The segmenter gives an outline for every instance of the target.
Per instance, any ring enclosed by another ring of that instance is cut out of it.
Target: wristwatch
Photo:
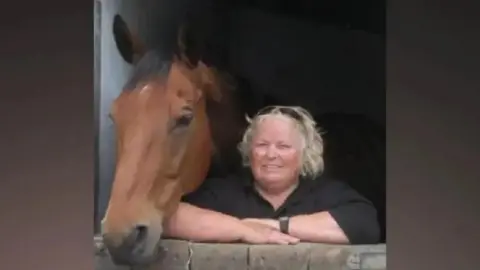
[[[279,223],[280,231],[285,234],[288,234],[289,228],[289,217],[285,216],[283,217],[281,217],[278,219]]]

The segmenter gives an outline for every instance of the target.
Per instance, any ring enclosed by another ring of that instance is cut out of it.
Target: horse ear
[[[200,60],[197,65],[196,69],[200,76],[202,87],[206,95],[211,98],[215,101],[219,102],[222,98],[222,93],[221,84],[218,75],[214,69],[207,66],[204,62]]]
[[[178,58],[176,58],[187,65],[191,65],[189,58],[187,55],[186,44],[185,46],[186,37],[187,25],[188,24],[185,23],[181,24],[178,31],[177,40],[178,52],[177,54]]]
[[[138,36],[131,32],[123,18],[118,14],[114,16],[113,25],[113,34],[116,45],[121,56],[127,63],[132,64],[136,64],[146,52],[146,47],[145,45]]]

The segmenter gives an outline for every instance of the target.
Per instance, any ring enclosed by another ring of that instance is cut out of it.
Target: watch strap
[[[288,234],[289,228],[289,217],[281,217],[277,220],[279,220],[279,223],[280,231],[285,234]]]

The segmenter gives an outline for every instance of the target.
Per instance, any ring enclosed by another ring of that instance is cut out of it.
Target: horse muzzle
[[[125,235],[121,236],[110,234],[103,234],[104,244],[108,251],[112,260],[117,265],[132,266],[142,266],[149,265],[158,261],[164,257],[165,251],[161,244],[161,237],[162,231],[161,229],[153,228],[143,225],[138,225]]]

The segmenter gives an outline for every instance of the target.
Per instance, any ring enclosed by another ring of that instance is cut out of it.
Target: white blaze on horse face
[[[149,84],[144,85],[140,90],[140,94],[141,93],[147,89],[149,88]]]
[[[146,95],[144,94],[148,91],[147,90],[151,89],[151,85],[149,84],[144,85],[140,90],[139,93],[141,95]]]

